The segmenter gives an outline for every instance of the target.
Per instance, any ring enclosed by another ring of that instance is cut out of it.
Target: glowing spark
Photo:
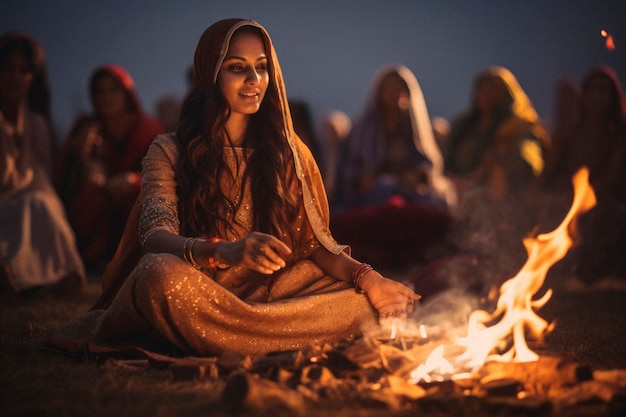
[[[614,41],[613,36],[608,33],[607,31],[603,30],[601,30],[601,36],[605,38],[606,38],[605,45],[607,49],[607,50],[611,51],[615,50],[615,45]]]

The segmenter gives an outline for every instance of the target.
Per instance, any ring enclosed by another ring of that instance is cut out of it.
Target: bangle
[[[215,259],[216,250],[217,246],[222,240],[216,237],[215,237],[208,240],[208,256],[207,261],[209,268],[214,269],[218,267],[222,268],[228,266],[220,263]]]
[[[200,268],[200,266],[196,263],[194,258],[193,255],[193,247],[198,239],[197,238],[189,237],[189,239],[188,237],[183,245],[183,259],[188,263],[195,268]]]
[[[368,272],[373,270],[372,266],[366,263],[362,263],[356,267],[352,272],[351,278],[354,286],[357,292],[362,293],[363,291],[361,284],[362,279]]]
[[[198,240],[197,238],[192,239],[192,240],[189,245],[188,252],[188,257],[191,265],[196,268],[200,270],[200,265],[196,262],[193,256],[193,247]]]
[[[191,263],[188,257],[188,249],[189,243],[194,239],[190,237],[186,239],[183,245],[182,256],[184,260],[188,263]]]

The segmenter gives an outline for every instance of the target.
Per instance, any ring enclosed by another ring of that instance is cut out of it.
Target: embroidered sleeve
[[[154,140],[143,160],[142,183],[140,198],[139,241],[143,246],[150,235],[157,231],[163,230],[176,234],[180,234],[180,223],[178,213],[178,198],[176,191],[175,172],[174,168],[177,157],[177,149],[174,141],[170,135],[161,135]]]

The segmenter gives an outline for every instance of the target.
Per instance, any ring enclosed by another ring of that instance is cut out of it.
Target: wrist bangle
[[[200,266],[196,263],[194,258],[193,255],[193,247],[196,242],[198,239],[197,238],[189,237],[189,239],[188,237],[183,245],[183,259],[189,264],[195,268],[200,268]]]
[[[183,259],[188,263],[190,263],[190,261],[188,257],[188,248],[189,244],[193,238],[190,237],[186,239],[183,245],[182,254]]]
[[[357,292],[362,293],[363,291],[362,287],[361,282],[363,278],[368,272],[373,270],[372,266],[366,263],[362,263],[353,269],[351,277],[353,284]]]
[[[188,256],[190,263],[194,268],[200,269],[201,266],[195,261],[193,254],[193,248],[195,244],[198,240],[199,239],[195,238],[194,239],[193,238],[189,244],[188,255]]]
[[[218,267],[225,268],[227,265],[219,263],[215,258],[216,251],[217,245],[223,240],[215,237],[208,240],[208,256],[207,261],[209,268],[214,269]]]

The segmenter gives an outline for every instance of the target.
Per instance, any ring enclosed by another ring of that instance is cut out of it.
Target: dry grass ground
[[[67,301],[37,297],[4,297],[0,302],[0,416],[8,416],[225,416],[232,415],[220,404],[220,396],[224,383],[219,381],[174,381],[168,372],[155,370],[140,372],[111,367],[93,360],[66,356],[40,348],[40,342],[51,330],[86,310],[96,298],[99,288],[97,282],[92,282],[75,300]],[[542,316],[558,324],[546,341],[549,350],[588,364],[595,369],[626,368],[626,288],[622,279],[590,288],[573,285],[569,282],[556,285],[554,296],[540,312]],[[358,404],[328,405],[320,404],[319,408],[310,410],[309,416],[400,416],[417,415],[414,411],[394,412],[364,407]],[[609,415],[581,411],[570,416]],[[274,409],[271,415],[280,416]]]

